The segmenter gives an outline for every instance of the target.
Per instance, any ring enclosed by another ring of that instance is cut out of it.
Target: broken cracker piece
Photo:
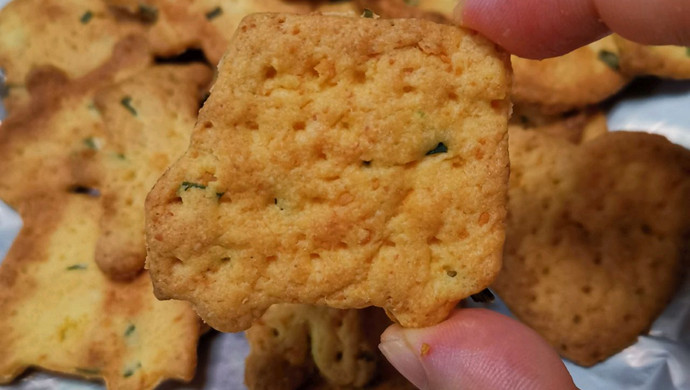
[[[314,379],[310,377],[317,375],[331,385],[361,387],[371,382],[375,374],[377,365],[377,343],[380,335],[389,323],[380,309],[344,310],[300,304],[279,304],[271,307],[246,333],[250,346],[250,354],[245,365],[245,380],[249,388],[254,390],[278,388],[295,389]]]
[[[468,30],[421,20],[376,20],[368,18],[263,14],[246,17],[221,64],[218,79],[202,111],[188,152],[163,175],[146,200],[148,261],[157,297],[190,300],[207,323],[223,332],[247,329],[272,303],[301,302],[341,308],[382,307],[405,327],[427,326],[443,320],[459,300],[485,288],[500,269],[507,176],[507,132],[509,72],[506,55],[487,40]]]

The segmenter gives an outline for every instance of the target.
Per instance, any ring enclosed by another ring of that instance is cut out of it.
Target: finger
[[[461,0],[455,10],[455,20],[462,25],[477,30],[502,46],[512,53],[525,58],[543,58],[561,55],[600,38],[612,31],[632,40],[647,44],[667,44],[686,45],[690,44],[690,3],[686,0],[523,0]]]
[[[415,385],[423,390],[444,389],[481,389],[504,390],[575,389],[573,382],[558,355],[541,337],[532,330],[518,322],[500,314],[484,309],[463,309],[455,312],[448,320],[435,326],[418,329],[404,329],[397,325],[391,326],[383,333],[379,347],[390,363]]]

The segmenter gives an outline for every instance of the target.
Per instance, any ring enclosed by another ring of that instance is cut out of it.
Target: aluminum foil
[[[577,386],[582,389],[671,390],[690,390],[690,273],[676,296],[646,334],[639,337],[636,343],[601,363],[589,368],[585,368],[564,360]],[[642,130],[664,135],[672,141],[690,149],[690,82],[661,82],[657,80],[647,80],[638,84],[612,107],[608,116],[609,127],[614,130]],[[213,331],[201,338],[199,349],[199,364],[196,377],[191,384],[183,384],[170,382],[159,386],[163,390],[223,390],[244,389],[243,379],[244,361],[248,353],[248,346],[243,334],[222,334]],[[34,371],[16,380],[13,384],[0,387],[6,390],[86,390],[103,389],[103,384]],[[13,210],[0,201],[0,260],[4,257],[21,227],[21,220]],[[482,306],[511,316],[505,305],[498,298],[494,303],[481,305],[470,303],[472,307]],[[0,123],[4,119],[5,111],[0,102]],[[0,0],[0,8],[9,1]]]

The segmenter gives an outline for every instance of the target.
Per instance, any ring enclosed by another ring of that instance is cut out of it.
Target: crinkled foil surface
[[[606,361],[589,368],[581,367],[568,361],[564,361],[579,389],[674,390],[690,390],[690,273],[676,296],[646,334],[639,337],[637,342]],[[609,128],[617,130],[641,130],[664,135],[673,142],[690,148],[690,82],[679,82],[648,80],[637,84],[644,93],[635,90],[630,91],[614,104],[608,115]],[[199,365],[195,379],[191,384],[166,383],[158,388],[165,390],[200,389],[209,390],[223,390],[244,389],[243,379],[244,360],[248,353],[248,346],[243,334],[223,334],[212,332],[202,337],[199,348]],[[103,389],[102,384],[40,372],[33,371],[17,379],[12,385],[0,386],[2,390],[82,390]],[[0,202],[0,260],[4,257],[21,227],[21,219],[8,207]],[[510,315],[503,303],[498,298],[494,303],[482,306]],[[5,110],[0,103],[0,121],[6,116]],[[6,4],[10,0],[0,0],[0,8]]]

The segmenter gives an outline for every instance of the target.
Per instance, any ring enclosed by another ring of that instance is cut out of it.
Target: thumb
[[[431,327],[418,329],[405,329],[397,325],[390,326],[381,336],[380,350],[397,370],[415,385],[423,390],[450,389],[534,390],[545,389],[576,389],[571,377],[556,352],[534,331],[513,319],[485,309],[463,309],[455,312],[444,322]]]

